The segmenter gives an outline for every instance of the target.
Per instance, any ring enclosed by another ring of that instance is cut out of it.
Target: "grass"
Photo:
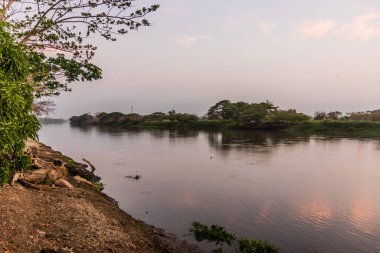
[[[380,123],[375,122],[363,121],[341,121],[338,120],[334,121],[307,121],[296,124],[286,130],[286,131],[298,134],[318,134],[327,135],[350,136],[356,137],[379,138],[380,136]]]

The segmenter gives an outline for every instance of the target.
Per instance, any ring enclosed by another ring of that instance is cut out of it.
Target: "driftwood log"
[[[27,153],[31,159],[32,165],[32,170],[25,172],[16,172],[13,177],[11,185],[14,185],[17,181],[21,181],[30,186],[34,188],[41,188],[36,186],[37,184],[44,183],[50,184],[56,186],[67,188],[75,188],[68,180],[68,169],[65,164],[62,160],[58,159],[53,160],[53,162],[48,162],[41,159],[37,157],[36,152],[28,152]],[[84,183],[91,186],[95,186],[93,183],[77,175],[73,179],[78,183]]]
[[[18,180],[22,180],[28,183],[33,184],[39,184],[44,182],[53,184],[54,185],[67,188],[74,188],[72,184],[69,183],[66,179],[68,175],[67,168],[65,167],[65,163],[58,159],[51,162],[46,162],[35,157],[32,157],[32,165],[40,169],[31,170],[28,172],[16,172],[12,180],[11,185],[14,185]]]

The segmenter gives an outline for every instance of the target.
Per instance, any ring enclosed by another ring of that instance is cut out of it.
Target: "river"
[[[301,137],[278,133],[243,131],[208,132],[198,131],[138,130],[126,130],[72,127],[68,124],[43,125],[39,135],[41,141],[55,149],[79,161],[85,157],[97,167],[96,174],[102,177],[105,188],[104,192],[116,199],[122,209],[136,218],[175,234],[180,238],[194,242],[189,232],[192,221],[196,220],[208,224],[219,224],[238,236],[267,240],[278,246],[283,253],[347,253],[380,252],[380,141],[375,139],[364,139],[329,137]],[[128,179],[128,175],[142,175],[139,180]],[[210,245],[202,243],[201,248],[210,249]]]

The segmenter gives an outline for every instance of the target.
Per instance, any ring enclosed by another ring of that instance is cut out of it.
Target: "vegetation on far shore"
[[[310,120],[308,121],[302,122],[291,127],[285,130],[288,132],[299,134],[309,134],[328,135],[353,137],[374,138],[380,138],[380,123],[376,122],[368,121],[349,121],[337,120],[333,121],[325,120],[321,121],[315,120]]]
[[[67,122],[67,120],[60,118],[54,118],[44,117],[40,117],[39,119],[38,117],[38,122],[39,120],[40,124],[62,124],[66,122]]]
[[[76,126],[97,126],[131,128],[154,128],[171,129],[184,128],[196,130],[246,129],[263,130],[283,130],[295,133],[306,134],[323,134],[346,135],[353,135],[363,137],[380,137],[380,110],[361,112],[348,113],[344,115],[340,112],[336,111],[330,112],[316,112],[313,117],[300,113],[293,109],[285,110],[279,108],[268,101],[257,103],[251,103],[241,102],[233,103],[228,100],[223,100],[210,107],[206,115],[200,117],[195,114],[183,113],[178,113],[172,110],[167,113],[160,112],[156,112],[146,115],[142,115],[135,113],[124,114],[119,112],[106,113],[86,114],[70,117],[70,124]]]
[[[283,129],[287,128],[294,123],[310,119],[307,115],[295,111],[297,110],[282,110],[275,106],[269,101],[258,103],[248,103],[242,102],[232,103],[227,100],[222,100],[210,108],[205,116],[200,117],[195,114],[185,113],[177,113],[174,109],[167,113],[157,112],[147,115],[140,115],[136,113],[124,114],[119,112],[107,113],[98,113],[94,115],[86,114],[79,116],[74,116],[69,119],[72,125],[86,126],[91,125],[108,126],[131,127],[156,127],[169,128],[186,127],[200,129],[240,128],[257,129]]]

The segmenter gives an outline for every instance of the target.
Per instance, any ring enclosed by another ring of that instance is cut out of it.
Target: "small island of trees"
[[[167,127],[171,128],[184,126],[198,128],[223,128],[227,127],[234,128],[271,129],[283,129],[288,127],[297,122],[308,120],[310,117],[295,110],[282,110],[268,101],[257,103],[238,102],[234,103],[227,100],[223,100],[210,107],[206,115],[200,118],[197,114],[183,113],[179,113],[174,110],[172,110],[167,113],[159,112],[155,112],[148,115],[140,115],[136,113],[124,114],[120,112],[104,113],[96,113],[95,115],[87,114],[79,116],[74,116],[70,118],[71,125],[84,126],[88,125],[111,126],[142,127]]]
[[[298,112],[294,109],[282,109],[274,105],[271,101],[266,101],[257,103],[235,102],[226,99],[218,102],[209,108],[206,114],[201,117],[195,114],[189,113],[181,113],[171,110],[167,113],[161,112],[156,112],[146,115],[142,115],[135,113],[126,114],[119,112],[107,113],[103,112],[93,115],[89,113],[78,116],[74,116],[69,119],[72,126],[97,126],[114,127],[137,128],[160,128],[171,129],[182,128],[211,130],[226,129],[279,130],[285,130],[297,133],[320,134],[356,135],[366,137],[380,137],[380,110],[361,112],[355,112],[344,114],[338,111],[326,112],[317,111],[313,117],[307,115],[303,113]]]

